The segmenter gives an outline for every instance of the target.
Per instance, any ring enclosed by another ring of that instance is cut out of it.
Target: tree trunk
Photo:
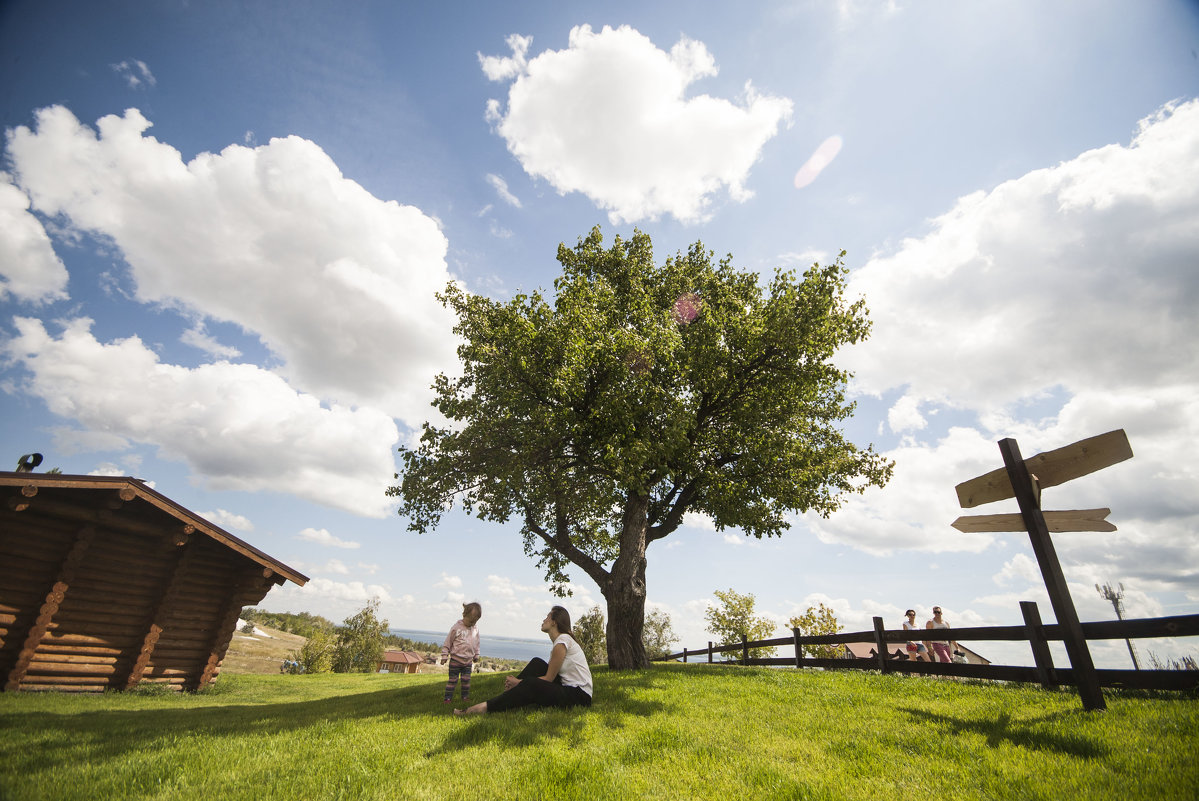
[[[631,494],[626,502],[619,555],[614,563],[608,580],[601,590],[607,602],[608,611],[606,630],[609,668],[613,670],[636,669],[648,667],[643,641],[644,613],[646,597],[646,541],[648,497]]]

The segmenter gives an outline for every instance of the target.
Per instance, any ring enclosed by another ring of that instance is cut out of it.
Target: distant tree
[[[333,668],[333,659],[337,643],[332,633],[324,630],[316,630],[307,639],[301,648],[289,654],[289,659],[299,663],[305,673],[317,674],[331,672]]]
[[[843,626],[839,626],[834,610],[820,603],[815,607],[809,606],[804,615],[790,618],[789,626],[794,629],[798,629],[801,636],[812,636],[836,634],[843,630]],[[817,658],[838,658],[841,649],[834,645],[805,645],[802,649],[806,655]]]
[[[574,621],[572,627],[576,639],[582,648],[590,664],[604,664],[607,660],[607,651],[605,617],[601,608],[597,605]]]
[[[242,610],[241,616],[244,620],[251,621],[260,626],[264,626],[285,632],[310,638],[315,631],[333,632],[336,628],[333,622],[321,616],[305,612],[299,613],[284,612],[280,613],[268,612],[252,607],[248,607]]]
[[[655,609],[650,611],[645,618],[643,633],[643,641],[647,658],[651,660],[667,656],[672,650],[670,646],[678,641],[678,637],[673,630],[670,615],[664,611]]]
[[[619,670],[647,665],[643,638],[648,546],[677,530],[688,512],[704,514],[721,530],[732,527],[757,538],[782,535],[793,512],[813,511],[825,516],[840,508],[844,495],[887,483],[893,463],[846,440],[839,426],[855,409],[844,399],[848,374],[831,361],[839,347],[865,339],[870,327],[864,300],[846,300],[844,264],[814,265],[800,277],[782,270],[766,281],[756,270],[740,271],[698,243],[656,267],[650,238],[640,231],[605,248],[598,226],[572,249],[560,244],[557,255],[563,270],[549,299],[539,291],[500,303],[451,284],[438,298],[457,314],[461,375],[435,379],[436,407],[450,425],[425,424],[419,447],[399,449],[405,466],[401,483],[388,489],[412,531],[430,532],[455,503],[486,521],[520,520],[526,553],[536,558],[556,592],[567,595],[567,565],[576,565],[597,584],[606,601],[609,666]]]
[[[750,641],[766,639],[774,632],[775,622],[767,618],[754,616],[755,596],[751,594],[742,595],[729,588],[728,592],[715,591],[715,595],[721,603],[709,607],[704,614],[708,622],[707,631],[713,634],[718,645],[736,645],[742,642],[743,637]],[[774,648],[749,648],[749,658],[765,658],[773,655]],[[725,652],[725,660],[741,659],[741,651]]]
[[[362,610],[345,620],[342,627],[337,630],[337,643],[333,656],[333,671],[340,673],[364,673],[376,670],[381,660],[384,649],[384,637],[388,630],[388,621],[378,619],[379,600],[373,597]]]
[[[255,631],[255,624],[250,621],[245,621],[243,625],[240,630],[243,634],[249,635],[253,635]]]

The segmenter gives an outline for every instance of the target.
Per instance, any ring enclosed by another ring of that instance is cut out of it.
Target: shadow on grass
[[[1001,712],[997,718],[979,718],[971,719],[933,713],[923,709],[900,708],[917,722],[937,725],[955,734],[971,733],[984,735],[988,747],[997,748],[1004,742],[1031,749],[1053,751],[1081,758],[1100,758],[1108,756],[1110,749],[1080,734],[1037,731],[1039,724],[1060,725],[1068,719],[1087,714],[1079,711],[1053,713],[1031,720],[1013,723],[1011,716],[1008,712]]]
[[[36,770],[42,771],[84,759],[91,761],[118,759],[128,754],[172,748],[179,735],[214,737],[269,737],[322,724],[372,720],[384,725],[393,720],[430,721],[452,715],[451,705],[442,703],[442,683],[426,683],[360,692],[347,692],[320,699],[290,702],[240,703],[236,692],[214,693],[210,704],[204,696],[178,697],[183,707],[163,706],[147,709],[99,709],[92,706],[68,713],[37,711],[0,713],[0,732],[20,734],[0,738],[0,768],[16,775]],[[652,675],[602,674],[597,682],[598,700],[589,710],[518,710],[492,716],[475,716],[461,720],[462,727],[446,738],[434,753],[453,751],[491,739],[501,739],[506,746],[534,745],[547,738],[562,737],[580,730],[587,716],[599,716],[607,727],[618,728],[629,715],[651,715],[662,705],[635,699],[633,690],[653,685]],[[472,688],[477,699],[487,699],[502,692],[504,673],[477,677]]]
[[[660,685],[661,680],[647,671],[610,673],[601,668],[594,671],[596,682],[596,697],[591,707],[563,709],[528,707],[491,714],[464,716],[458,718],[462,728],[443,739],[439,746],[426,753],[426,758],[457,751],[484,743],[495,743],[506,749],[531,747],[552,740],[570,739],[581,735],[587,725],[598,720],[601,726],[614,730],[622,729],[629,717],[649,717],[665,709],[665,703],[638,697],[635,692]],[[478,693],[478,699],[486,700],[499,694],[503,683],[497,682],[491,693]]]
[[[397,704],[414,715],[434,713],[433,704],[419,701],[439,691],[427,685],[359,693],[351,693],[315,700],[258,704],[231,703],[190,708],[161,707],[135,710],[87,709],[66,714],[37,711],[0,714],[0,731],[19,732],[19,736],[6,738],[0,749],[0,762],[6,771],[17,773],[51,768],[83,758],[93,762],[120,758],[128,753],[170,748],[171,741],[181,735],[214,737],[269,736],[286,731],[306,728],[320,723],[385,717]]]

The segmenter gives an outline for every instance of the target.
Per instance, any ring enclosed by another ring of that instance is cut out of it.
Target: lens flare
[[[794,178],[794,184],[797,189],[803,188],[811,184],[824,169],[835,159],[842,147],[842,138],[838,135],[832,135],[822,142],[803,166],[799,169]]]
[[[682,325],[685,325],[693,321],[700,313],[702,306],[702,301],[696,293],[690,292],[679,296],[673,308],[673,316],[676,322]]]

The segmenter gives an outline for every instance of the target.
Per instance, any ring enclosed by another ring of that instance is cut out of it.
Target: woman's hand
[[[513,676],[509,676],[505,678],[504,684],[505,690],[509,690],[520,684],[521,680]]]

